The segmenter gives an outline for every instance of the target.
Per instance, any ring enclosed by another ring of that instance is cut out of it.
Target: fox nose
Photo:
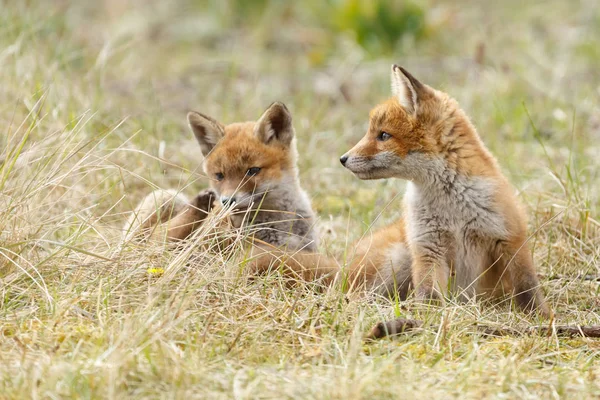
[[[233,197],[221,196],[220,200],[221,200],[222,205],[227,206],[233,203],[235,203],[235,197]]]
[[[344,155],[340,157],[340,161],[342,165],[346,165],[345,164],[348,158],[348,155],[344,154],[346,155]]]

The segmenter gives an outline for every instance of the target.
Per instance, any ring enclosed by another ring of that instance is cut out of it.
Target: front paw
[[[416,300],[421,303],[435,305],[443,305],[443,296],[439,291],[434,288],[422,286],[417,289],[416,294]]]
[[[216,198],[217,200],[217,195],[215,191],[211,189],[205,189],[198,194],[191,202],[191,205],[198,210],[203,212],[207,214],[212,210],[215,204]]]

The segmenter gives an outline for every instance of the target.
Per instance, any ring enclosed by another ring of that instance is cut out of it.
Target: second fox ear
[[[289,146],[294,136],[294,130],[292,124],[292,118],[290,112],[284,104],[279,102],[275,102],[267,109],[259,119],[256,124],[254,132],[255,136],[263,142],[263,143],[268,144],[275,142],[282,144],[285,146]]]
[[[220,123],[213,119],[197,112],[189,112],[187,117],[189,125],[197,140],[201,148],[202,154],[206,157],[218,142],[224,135],[224,128]]]
[[[426,87],[403,68],[394,64],[391,70],[391,80],[392,92],[404,109],[413,116],[417,114],[420,95],[424,94]]]

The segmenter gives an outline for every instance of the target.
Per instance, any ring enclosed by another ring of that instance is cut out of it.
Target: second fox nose
[[[231,197],[221,196],[220,201],[221,199],[221,203],[225,206],[227,206],[230,204],[235,203],[235,197]]]
[[[345,165],[346,161],[347,161],[348,157],[347,155],[344,155],[340,157],[340,161],[342,165]]]

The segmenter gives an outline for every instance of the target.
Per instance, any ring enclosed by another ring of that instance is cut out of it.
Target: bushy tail
[[[276,270],[281,270],[284,275],[291,279],[309,282],[319,281],[325,285],[329,285],[333,283],[341,268],[336,260],[323,254],[302,251],[292,252],[288,252],[278,249],[267,248],[254,245],[250,255],[250,261],[247,266],[250,271],[254,274],[262,274]]]
[[[390,260],[374,263],[379,258],[367,259],[358,255],[352,259],[346,268],[341,267],[337,260],[324,254],[300,251],[294,252],[288,252],[270,247],[254,245],[251,251],[250,260],[247,267],[252,274],[263,274],[271,271],[278,270],[286,277],[293,281],[319,282],[326,286],[330,286],[335,282],[340,285],[343,291],[356,292],[371,292],[388,297],[394,297],[398,295],[402,301],[406,299],[411,288],[411,280],[410,257],[399,258],[398,260]]]

